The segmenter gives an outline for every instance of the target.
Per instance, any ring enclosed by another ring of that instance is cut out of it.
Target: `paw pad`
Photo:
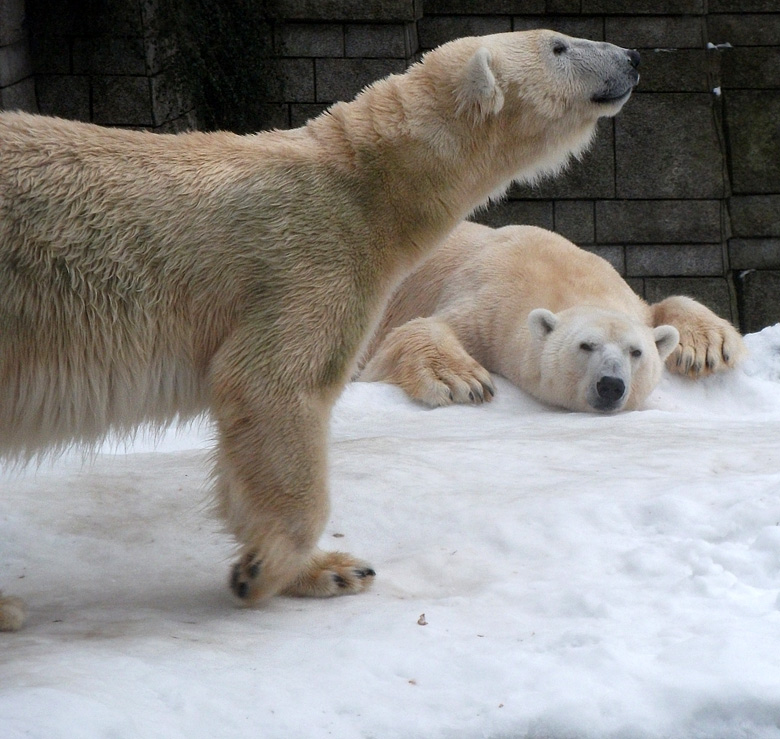
[[[244,600],[248,598],[252,589],[251,585],[260,575],[262,568],[262,561],[257,558],[257,552],[250,552],[234,565],[231,572],[230,583],[230,587],[233,593],[240,599]]]

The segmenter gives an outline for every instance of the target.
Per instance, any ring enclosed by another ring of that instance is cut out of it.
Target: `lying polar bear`
[[[360,380],[392,382],[402,387],[410,396],[432,406],[489,400],[495,392],[488,371],[501,375],[544,402],[573,410],[605,412],[639,408],[660,379],[664,361],[670,371],[695,377],[733,367],[746,354],[742,338],[731,325],[691,298],[675,296],[651,306],[639,298],[609,263],[552,232],[532,226],[508,226],[497,230],[465,221],[425,263],[402,283],[391,301],[371,344]]]
[[[637,83],[639,54],[610,44],[574,39],[548,30],[459,39],[431,52],[406,72],[372,84],[351,103],[337,104],[302,128],[239,137],[226,132],[159,135],[15,113],[0,114],[0,453],[22,459],[73,443],[93,444],[111,430],[130,433],[141,423],[164,424],[208,411],[217,425],[215,487],[221,513],[241,548],[229,580],[233,593],[246,604],[278,594],[330,596],[362,591],[374,580],[374,569],[350,555],[316,548],[329,514],[326,455],[329,414],[396,283],[470,212],[505,190],[511,182],[555,172],[590,144],[598,118],[617,115]],[[18,628],[22,618],[18,601],[0,602],[0,629]]]

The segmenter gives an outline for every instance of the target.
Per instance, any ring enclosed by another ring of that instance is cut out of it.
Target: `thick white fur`
[[[598,118],[617,114],[638,78],[626,50],[607,44],[575,40],[545,30],[456,40],[432,52],[407,72],[374,83],[349,104],[338,104],[300,129],[238,137],[228,133],[165,135],[119,130],[14,112],[0,117],[0,450],[17,461],[74,443],[93,444],[111,430],[131,433],[141,422],[162,425],[209,410],[219,428],[214,479],[220,511],[242,550],[230,577],[232,590],[245,603],[282,593],[325,596],[361,591],[373,581],[373,569],[349,555],[315,549],[329,512],[325,450],[329,412],[395,284],[466,215],[517,178],[532,179],[542,171],[554,171],[590,142]],[[603,89],[619,90],[622,97],[596,102]],[[565,59],[552,51],[556,42],[572,50]]]
[[[637,296],[609,263],[550,231],[525,225],[496,229],[464,222],[397,290],[370,345],[360,380],[398,383],[413,397],[432,406],[489,400],[494,390],[488,371],[499,373],[546,403],[586,412],[639,408],[660,379],[664,359],[670,371],[696,377],[733,367],[746,353],[740,334],[726,321],[689,297],[673,296],[651,306]],[[626,393],[608,406],[598,393],[598,383],[604,376],[622,380]]]

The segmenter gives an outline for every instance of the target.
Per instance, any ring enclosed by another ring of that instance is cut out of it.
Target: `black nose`
[[[627,53],[630,63],[633,68],[637,68],[640,63],[640,54],[635,50],[628,50]]]
[[[614,402],[622,398],[625,391],[625,384],[622,379],[610,376],[603,376],[598,382],[596,387],[599,397],[606,401]]]

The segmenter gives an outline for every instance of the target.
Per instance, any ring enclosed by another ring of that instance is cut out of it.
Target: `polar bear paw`
[[[312,557],[306,569],[288,586],[282,592],[286,595],[308,597],[329,597],[359,593],[369,588],[373,583],[376,573],[368,563],[354,558],[348,554],[336,551],[317,551]]]
[[[468,354],[450,327],[442,321],[430,318],[413,320],[395,329],[387,336],[361,374],[359,380],[388,382],[398,385],[412,398],[433,407],[449,405],[453,403],[478,404],[490,401],[495,394],[495,387],[489,372]]]
[[[669,371],[695,379],[700,377],[734,368],[746,355],[746,348],[741,335],[729,322],[721,318],[701,304],[689,298],[681,296],[673,296],[653,306],[655,325],[670,324],[679,330],[680,337],[679,344],[668,358],[666,363]]]
[[[7,596],[4,598],[0,592],[0,631],[15,631],[20,629],[24,623],[26,616],[26,609],[23,601],[19,598]]]
[[[307,560],[302,570],[286,585],[279,590],[284,595],[307,597],[329,597],[359,593],[369,588],[374,580],[376,573],[368,563],[341,552],[316,550]],[[243,603],[252,603],[275,594],[273,582],[276,578],[270,576],[257,552],[249,551],[231,568],[230,587],[235,596]]]

